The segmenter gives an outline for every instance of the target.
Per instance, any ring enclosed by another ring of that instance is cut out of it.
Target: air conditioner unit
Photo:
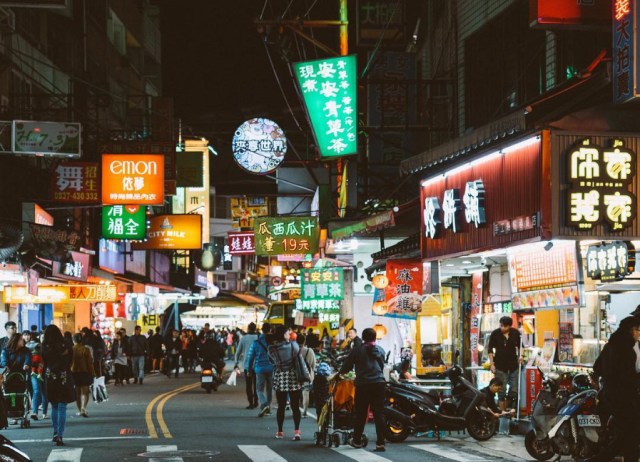
[[[220,281],[219,283],[220,289],[225,290],[227,290],[228,286],[228,282],[226,281]]]

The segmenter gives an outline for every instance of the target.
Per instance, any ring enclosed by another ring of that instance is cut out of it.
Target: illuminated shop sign
[[[102,154],[102,204],[109,204],[162,205],[164,200],[164,154]]]
[[[351,55],[314,61],[295,63],[293,67],[313,129],[321,157],[337,157],[357,153],[357,60],[355,55]]]
[[[80,158],[81,154],[81,127],[80,123],[62,122],[16,121],[12,122],[13,139],[12,152],[19,154],[29,154],[51,156]]]
[[[53,172],[52,177],[52,197],[54,201],[68,203],[100,203],[100,184],[99,167],[98,163],[89,163],[73,162],[71,163],[60,163]]]
[[[301,269],[301,288],[303,300],[341,300],[344,296],[344,279],[343,268],[336,267],[334,268],[323,268]]]
[[[255,241],[254,234],[251,230],[250,232],[229,232],[227,236],[227,242],[229,249],[229,254],[232,255],[255,254]]]
[[[147,239],[142,242],[134,242],[131,247],[135,250],[200,250],[202,247],[202,216],[198,214],[174,214],[172,215],[160,215],[154,216],[149,219],[149,225],[147,233]]]
[[[102,208],[102,237],[106,239],[133,240],[142,240],[146,237],[147,224],[146,207],[134,205],[114,205],[112,206],[106,206]]]
[[[466,183],[465,190],[461,201],[459,195],[459,190],[455,188],[446,190],[443,195],[443,201],[441,207],[438,197],[426,197],[424,203],[423,216],[426,237],[434,239],[438,236],[441,225],[446,229],[450,229],[454,232],[458,232],[460,228],[459,216],[464,210],[464,214],[466,223],[475,225],[476,228],[486,223],[486,216],[484,204],[485,196],[485,190],[483,181],[479,179]]]
[[[254,118],[243,123],[235,132],[232,143],[232,149],[235,161],[242,168],[250,173],[261,174],[266,174],[274,171],[283,162],[287,149],[287,140],[283,131],[274,121],[263,118]]]
[[[326,311],[327,310],[339,310],[339,304],[338,300],[304,300],[299,298],[295,300],[295,306],[298,311],[311,312],[317,312],[320,310]]]
[[[489,303],[485,303],[482,311],[486,314],[498,313],[502,313],[509,314],[513,312],[513,304],[511,300],[507,301]]]
[[[79,281],[86,281],[89,275],[90,261],[90,255],[85,253],[80,252],[70,251],[65,261],[54,261],[52,264],[52,275],[63,279]]]
[[[634,272],[635,268],[635,247],[629,242],[616,241],[608,244],[591,245],[588,248],[586,256],[587,275],[592,279],[601,280],[602,282],[620,280],[624,279],[624,277]]]
[[[612,78],[613,88],[613,99],[614,103],[622,103],[637,97],[635,85],[636,74],[637,34],[637,7],[635,6],[636,0],[613,0],[613,51],[612,55],[613,59],[613,74]]]
[[[256,218],[254,222],[255,246],[255,253],[258,255],[313,254],[318,251],[319,237],[319,227],[317,217],[266,217],[264,218]]]
[[[612,231],[621,231],[632,224],[636,214],[636,196],[628,190],[636,174],[636,153],[625,148],[622,140],[614,140],[610,148],[603,148],[592,143],[587,138],[568,152],[568,173],[570,186],[568,191],[569,211],[568,221],[570,226],[584,230],[590,230],[596,225],[603,222],[608,223]]]

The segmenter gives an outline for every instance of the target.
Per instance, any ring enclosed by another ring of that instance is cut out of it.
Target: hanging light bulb
[[[373,328],[376,332],[376,339],[379,340],[383,338],[387,335],[388,331],[386,327],[381,324],[377,324],[373,326]]]
[[[373,313],[379,316],[382,316],[388,313],[388,306],[386,302],[384,301],[378,301],[373,303]]]
[[[388,285],[389,281],[386,275],[384,274],[376,274],[372,279],[372,284],[378,289],[385,289]]]

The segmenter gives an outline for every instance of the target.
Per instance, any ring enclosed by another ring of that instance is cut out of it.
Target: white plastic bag
[[[97,403],[101,403],[108,400],[108,396],[107,389],[105,383],[105,376],[95,377],[92,386],[91,384],[91,389],[93,400]]]
[[[231,386],[236,386],[237,372],[238,374],[237,369],[234,369],[230,375],[226,383],[226,385]]]

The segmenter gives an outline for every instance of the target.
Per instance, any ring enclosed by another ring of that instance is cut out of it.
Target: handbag
[[[300,350],[299,350],[293,361],[295,374],[299,383],[310,382],[310,375],[308,369],[304,360],[300,354]],[[293,350],[293,344],[292,346],[292,352]]]

